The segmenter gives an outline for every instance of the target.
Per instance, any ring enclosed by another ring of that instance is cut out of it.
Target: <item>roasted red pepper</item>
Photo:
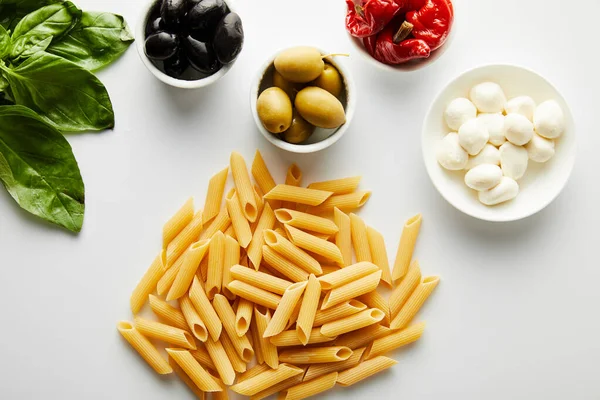
[[[348,8],[346,18],[346,28],[351,35],[360,38],[371,36],[376,34],[383,30],[401,8],[405,0],[362,0],[358,3],[353,0],[346,0]]]
[[[412,36],[417,39],[422,39],[428,44],[432,51],[437,49],[443,45],[447,38],[453,23],[453,8],[451,0],[411,0],[409,7],[417,7],[407,12],[405,17],[406,21],[413,25]]]
[[[405,39],[410,33],[410,28],[401,20],[396,20],[391,23],[380,33],[376,36],[366,38],[362,41],[370,55],[380,62],[387,64],[400,64],[414,59],[425,58],[429,57],[431,49],[426,42],[420,39]]]

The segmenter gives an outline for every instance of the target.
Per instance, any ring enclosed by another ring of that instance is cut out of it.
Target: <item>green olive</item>
[[[302,143],[310,137],[314,131],[315,127],[309,123],[303,118],[300,115],[296,110],[294,110],[292,124],[286,131],[281,134],[282,138],[287,142],[294,144]]]
[[[288,81],[296,83],[306,83],[314,80],[323,72],[324,66],[323,56],[317,48],[302,46],[290,48],[281,52],[274,60],[274,65],[277,71]]]
[[[343,105],[337,98],[327,91],[321,88],[311,86],[305,88],[298,93],[295,100],[295,106],[301,116],[311,124],[323,128],[332,129],[341,126],[345,121],[345,113]]]
[[[326,63],[323,71],[319,77],[312,82],[312,85],[319,87],[327,91],[338,98],[342,91],[343,85],[342,77],[337,69],[333,65]]]
[[[289,128],[292,122],[292,104],[289,98],[283,90],[277,87],[271,87],[261,93],[257,101],[257,113],[264,127],[270,132],[276,134],[283,132]]]
[[[277,70],[273,70],[273,82],[274,86],[281,88],[289,97],[293,104],[296,94],[305,86],[304,84],[294,83],[287,81]]]

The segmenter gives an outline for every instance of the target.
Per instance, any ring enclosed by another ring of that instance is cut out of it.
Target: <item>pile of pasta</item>
[[[118,331],[158,374],[176,373],[200,399],[210,392],[214,398],[228,398],[228,390],[259,400],[279,392],[279,399],[303,399],[338,386],[352,385],[397,363],[384,354],[420,339],[425,324],[410,322],[439,282],[438,276],[422,277],[418,262],[412,257],[421,222],[420,214],[412,218],[404,225],[392,273],[382,235],[351,212],[365,204],[372,193],[358,190],[360,176],[301,185],[302,173],[296,165],[290,166],[284,184],[276,185],[261,155],[257,150],[250,172],[240,153],[232,153],[229,166],[210,179],[204,210],[195,212],[191,198],[163,227],[163,247],[133,292],[130,302],[135,321],[118,323]],[[159,321],[150,320],[137,315],[147,302]],[[235,184],[222,201],[230,169]],[[157,341],[166,342],[167,361],[156,346]],[[388,300],[377,290],[380,286],[392,289]]]

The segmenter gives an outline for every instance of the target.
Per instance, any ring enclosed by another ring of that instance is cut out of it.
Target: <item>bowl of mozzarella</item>
[[[569,107],[560,93],[550,82],[535,72],[522,67],[510,65],[488,65],[467,71],[448,84],[438,95],[430,107],[423,124],[422,147],[425,164],[433,184],[443,197],[458,210],[479,219],[489,221],[514,221],[530,216],[543,209],[557,197],[567,183],[574,165],[576,150],[575,126]]]

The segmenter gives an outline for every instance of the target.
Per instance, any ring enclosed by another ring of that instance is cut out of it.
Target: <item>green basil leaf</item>
[[[14,30],[14,29],[21,19],[31,12],[46,5],[65,2],[63,0],[0,0],[0,25],[1,25],[8,30]]]
[[[115,14],[99,12],[83,12],[81,19],[70,32],[59,40],[55,40],[46,51],[58,55],[91,71],[97,70],[110,64],[122,55],[134,40],[132,33],[123,17]]]
[[[4,77],[9,81],[15,103],[28,107],[37,112],[40,116],[63,132],[79,132],[92,130],[96,131],[114,127],[114,114],[111,101],[104,85],[90,72],[56,55],[40,52],[27,59],[19,66],[12,68],[7,68],[0,63],[0,67],[4,72]]]
[[[0,26],[0,59],[2,59],[6,57],[10,51],[11,45],[11,40],[10,36],[4,27]]]
[[[19,106],[0,106],[0,179],[10,194],[23,209],[50,222],[64,227],[74,232],[80,232],[83,223],[84,213],[84,186],[80,171],[70,145],[60,132],[46,123],[28,108]]]

